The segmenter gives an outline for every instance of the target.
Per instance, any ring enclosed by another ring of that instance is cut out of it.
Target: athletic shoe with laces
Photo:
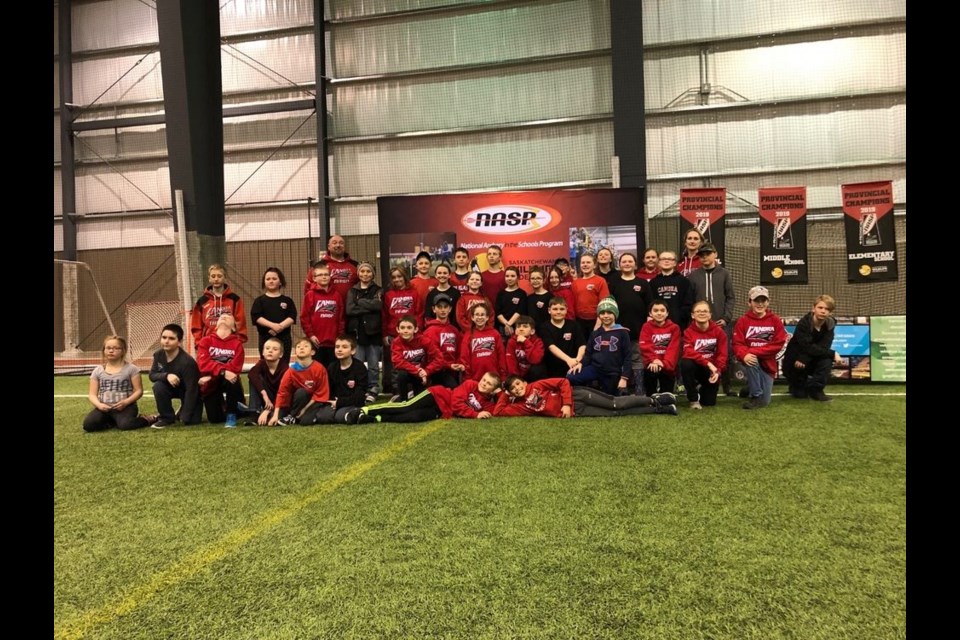
[[[689,409],[694,410],[702,410],[703,407],[699,401],[691,401],[689,405]]]
[[[279,419],[279,423],[285,425],[293,425],[297,424],[296,417],[292,415],[287,415]]]
[[[834,399],[832,397],[827,395],[822,391],[814,391],[809,393],[808,396],[810,399],[821,402],[830,402]]]
[[[360,408],[356,408],[347,411],[344,415],[344,422],[347,424],[357,424],[359,419],[359,415],[363,412]]]
[[[365,397],[365,404],[372,404],[376,403],[378,399],[378,395],[372,392],[368,392]]]
[[[758,397],[752,397],[745,403],[742,406],[743,409],[750,410],[763,408],[762,400]]]
[[[225,428],[237,428],[237,418],[236,414],[232,413],[227,413],[225,423]]]
[[[658,407],[676,404],[676,397],[673,393],[667,392],[653,394],[651,397],[654,402],[654,405]]]
[[[656,408],[656,414],[664,414],[676,416],[679,414],[677,406],[674,404],[667,405],[658,405]]]
[[[157,429],[163,429],[176,423],[176,420],[168,420],[163,418],[159,418],[149,426],[152,428]]]

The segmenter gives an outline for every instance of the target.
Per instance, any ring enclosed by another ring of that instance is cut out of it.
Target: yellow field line
[[[79,640],[97,628],[129,613],[162,591],[175,586],[237,550],[253,538],[280,524],[306,507],[366,473],[446,425],[450,421],[434,421],[387,447],[317,483],[301,495],[293,497],[284,504],[263,514],[249,524],[231,532],[190,554],[170,567],[155,574],[145,583],[119,595],[116,599],[86,613],[55,630],[55,637],[64,640]]]

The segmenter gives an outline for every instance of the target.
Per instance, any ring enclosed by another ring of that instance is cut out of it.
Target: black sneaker
[[[151,428],[158,429],[162,429],[168,426],[176,425],[176,420],[170,420],[162,418],[158,418],[154,423],[150,425]]]
[[[347,424],[357,424],[359,421],[359,417],[362,413],[361,409],[357,408],[358,409],[352,409],[348,411],[344,414],[344,422]]]
[[[656,408],[656,414],[663,414],[677,416],[679,412],[677,406],[674,404],[667,405],[658,405]]]
[[[654,406],[660,407],[672,405],[676,405],[676,397],[673,393],[667,392],[663,392],[661,393],[653,394],[651,397],[654,403]]]
[[[762,400],[758,397],[756,398],[750,398],[748,402],[744,403],[742,406],[743,409],[750,410],[763,408]]]
[[[833,397],[827,395],[822,391],[813,391],[808,394],[808,397],[813,400],[821,402],[831,402],[833,399]]]
[[[741,398],[749,398],[749,388],[745,387],[739,390],[738,396]]]
[[[731,389],[726,391],[725,392],[725,396],[730,397],[739,397],[740,393]]]
[[[279,419],[279,423],[285,425],[293,425],[297,424],[296,417],[292,415],[288,415]]]
[[[380,415],[372,416],[365,412],[361,411],[359,415],[357,420],[357,424],[367,424],[376,422],[380,422]]]

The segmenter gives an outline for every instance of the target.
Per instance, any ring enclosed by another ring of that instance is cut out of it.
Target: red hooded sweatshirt
[[[331,347],[335,345],[337,336],[343,334],[345,330],[345,307],[344,298],[332,288],[323,289],[319,285],[315,285],[306,293],[301,311],[301,325],[305,335],[309,338],[316,337],[320,346]]]
[[[449,367],[449,365],[459,363],[459,350],[462,339],[461,331],[449,322],[442,322],[436,319],[427,321],[426,327],[421,334],[425,340],[432,343],[438,347],[444,362],[444,366]]]
[[[708,327],[704,332],[698,328],[696,322],[692,322],[683,333],[683,358],[692,360],[700,366],[706,367],[708,361],[713,362],[714,366],[722,372],[726,369],[728,360],[727,337],[723,329],[711,320]]]
[[[438,372],[444,367],[444,361],[438,347],[430,341],[425,339],[419,334],[415,333],[409,341],[398,336],[391,344],[391,361],[395,370],[404,371],[416,375],[421,368],[425,370],[428,375]]]
[[[545,351],[543,341],[536,335],[527,336],[523,343],[518,342],[517,336],[513,334],[507,342],[505,358],[506,362],[507,376],[516,375],[524,377],[531,367],[542,362]]]
[[[479,382],[472,380],[467,380],[453,390],[439,385],[428,387],[442,413],[442,417],[446,419],[453,417],[475,419],[481,411],[486,411],[492,414],[495,406],[494,398],[478,391]]]
[[[682,343],[682,338],[679,326],[667,318],[661,328],[650,319],[641,326],[639,337],[639,344],[642,360],[645,366],[654,360],[658,359],[662,361],[666,371],[670,373],[676,373],[679,361]]]
[[[465,330],[460,350],[460,362],[466,366],[465,377],[476,381],[480,380],[486,372],[493,372],[503,379],[506,366],[504,348],[499,332],[488,324],[486,328],[478,331],[476,328]]]
[[[225,284],[222,293],[218,296],[212,291],[212,287],[208,286],[204,293],[196,303],[191,313],[190,324],[190,330],[195,342],[199,342],[201,338],[209,334],[215,333],[217,321],[222,314],[232,314],[236,324],[236,334],[242,342],[247,342],[247,333],[246,316],[241,298]]]
[[[777,374],[777,355],[784,349],[787,339],[787,333],[780,318],[769,309],[761,319],[751,308],[735,323],[733,335],[733,350],[736,358],[742,362],[745,356],[752,353],[759,359],[760,365],[766,372],[775,378]]]
[[[500,395],[493,414],[499,416],[523,416],[528,415],[550,417],[560,417],[562,405],[569,405],[573,416],[572,386],[566,378],[549,378],[527,384],[525,395],[521,398],[514,398],[505,392]]]
[[[201,396],[206,396],[215,391],[219,382],[218,378],[226,371],[230,371],[238,375],[242,373],[244,361],[244,346],[236,332],[224,339],[215,333],[210,333],[202,338],[197,346],[197,362],[201,377],[209,375],[213,378],[200,388]]]

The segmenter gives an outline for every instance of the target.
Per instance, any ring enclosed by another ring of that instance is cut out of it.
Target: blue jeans
[[[744,365],[748,386],[750,398],[759,398],[763,406],[769,405],[771,400],[774,378],[758,365],[752,366]]]
[[[609,374],[605,374],[592,365],[587,365],[582,367],[581,371],[576,374],[567,374],[566,378],[572,386],[586,386],[595,381],[599,382],[604,392],[613,395],[619,393],[618,386],[620,378],[620,373]]]
[[[366,364],[368,371],[368,380],[367,391],[378,395],[380,388],[379,382],[380,372],[380,361],[382,356],[383,348],[380,344],[372,344],[368,345],[359,345],[357,348],[357,358]]]

